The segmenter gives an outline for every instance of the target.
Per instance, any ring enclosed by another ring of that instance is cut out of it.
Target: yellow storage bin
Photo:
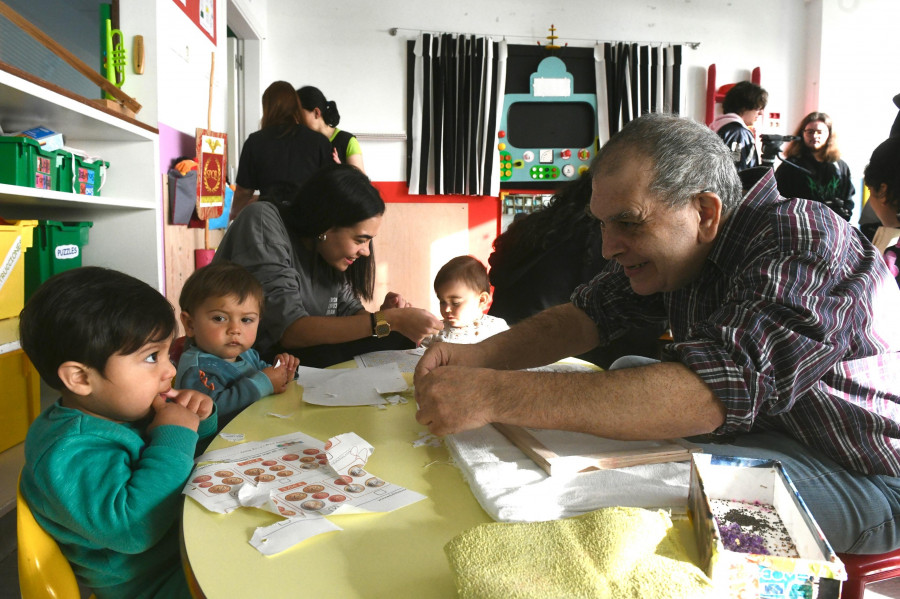
[[[38,224],[38,220],[28,220],[8,221],[0,219],[0,319],[17,317],[24,306],[24,293],[25,273],[23,256],[25,251],[32,246],[33,230]]]
[[[40,381],[38,373],[22,349],[17,349],[0,355],[0,380],[3,386],[3,391],[0,395],[0,419],[4,423],[0,428],[0,452],[9,448],[24,441],[29,426],[40,412]]]

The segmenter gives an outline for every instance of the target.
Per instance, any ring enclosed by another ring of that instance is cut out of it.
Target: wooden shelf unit
[[[88,196],[0,184],[0,218],[93,222],[88,244],[82,249],[83,265],[103,266],[126,272],[161,290],[163,286],[164,249],[158,131],[133,119],[121,118],[110,111],[101,109],[84,99],[0,65],[0,127],[6,135],[41,125],[63,134],[66,146],[79,149],[110,163],[100,196]],[[24,459],[21,444],[0,454],[0,516],[14,507],[15,481]],[[15,344],[18,340],[6,339],[7,344]]]

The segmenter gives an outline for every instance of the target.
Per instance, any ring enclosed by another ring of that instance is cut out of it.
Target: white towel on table
[[[489,425],[482,428],[446,437],[445,442],[479,503],[493,519],[504,522],[547,521],[581,514],[605,507],[672,508],[673,513],[684,513],[687,501],[690,471],[690,461],[642,465],[612,470],[601,470],[564,476],[549,476],[527,456],[496,429]]]

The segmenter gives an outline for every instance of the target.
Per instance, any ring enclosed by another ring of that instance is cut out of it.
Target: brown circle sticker
[[[313,457],[309,456],[305,456],[301,458],[300,459],[301,462],[308,463],[316,461],[317,460]]]
[[[309,448],[304,450],[303,449],[303,453],[307,455],[315,455],[321,452],[320,451],[320,450],[313,448]]]
[[[306,493],[297,492],[291,493],[285,496],[285,500],[293,502],[297,501],[301,501],[307,498],[308,495]]]
[[[223,471],[217,471],[213,474],[217,477],[223,478],[226,477],[230,477],[234,475],[234,473],[230,471],[226,470],[221,470]]]
[[[376,477],[373,477],[366,480],[366,486],[373,487],[379,487],[384,485],[385,483],[384,481]]]
[[[212,477],[208,475],[200,475],[202,476],[195,477],[192,481],[192,482],[197,483],[205,482],[211,480]]]
[[[213,483],[211,482],[203,482],[198,485],[201,488],[207,488],[213,486]]]
[[[301,468],[304,469],[309,470],[316,469],[320,466],[316,463],[306,463],[301,465]]]
[[[324,486],[317,484],[313,484],[307,486],[303,488],[303,491],[309,493],[316,493],[324,490]]]
[[[214,485],[207,490],[211,493],[221,494],[229,492],[231,488],[229,485],[219,484],[221,485]]]
[[[266,460],[261,463],[261,465],[266,466],[271,466],[276,464],[278,463],[274,460]]]
[[[285,471],[280,471],[276,473],[276,476],[283,477],[293,476],[294,472],[289,470],[283,470]]]
[[[259,468],[252,468],[245,471],[245,475],[250,476],[256,476],[263,473],[265,469]]]
[[[235,485],[239,484],[243,482],[243,479],[238,477],[227,477],[222,480],[222,483],[230,485]]]
[[[317,492],[319,493],[314,493],[311,498],[318,499],[324,499],[328,497],[330,493],[324,492]]]
[[[344,491],[351,493],[359,493],[364,491],[366,489],[362,485],[356,484],[351,484],[344,487]]]
[[[338,486],[340,486],[352,483],[352,478],[349,476],[344,475],[339,477],[334,480],[334,484]]]
[[[301,508],[310,511],[316,511],[322,509],[325,505],[324,501],[318,500],[307,500],[301,504]]]
[[[337,494],[329,496],[329,501],[337,503],[345,501],[347,498],[346,496],[338,494]]]
[[[269,482],[275,480],[275,476],[270,474],[264,474],[256,477],[255,480],[258,482]]]
[[[317,458],[315,459],[322,460],[327,459],[327,455],[324,453],[320,453],[315,456]]]
[[[294,516],[297,514],[295,511],[286,509],[280,507],[279,509],[280,513],[287,517]]]
[[[297,454],[287,454],[283,456],[282,455],[282,459],[286,461],[293,461],[299,459],[300,456]]]
[[[275,472],[283,470],[286,468],[284,465],[274,465],[269,468],[270,471],[275,471]]]

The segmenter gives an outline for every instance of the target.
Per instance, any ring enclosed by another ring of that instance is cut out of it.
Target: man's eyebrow
[[[631,210],[626,210],[613,215],[608,218],[604,219],[599,218],[595,216],[594,219],[603,222],[616,222],[626,220],[636,220],[640,218],[637,213]]]

